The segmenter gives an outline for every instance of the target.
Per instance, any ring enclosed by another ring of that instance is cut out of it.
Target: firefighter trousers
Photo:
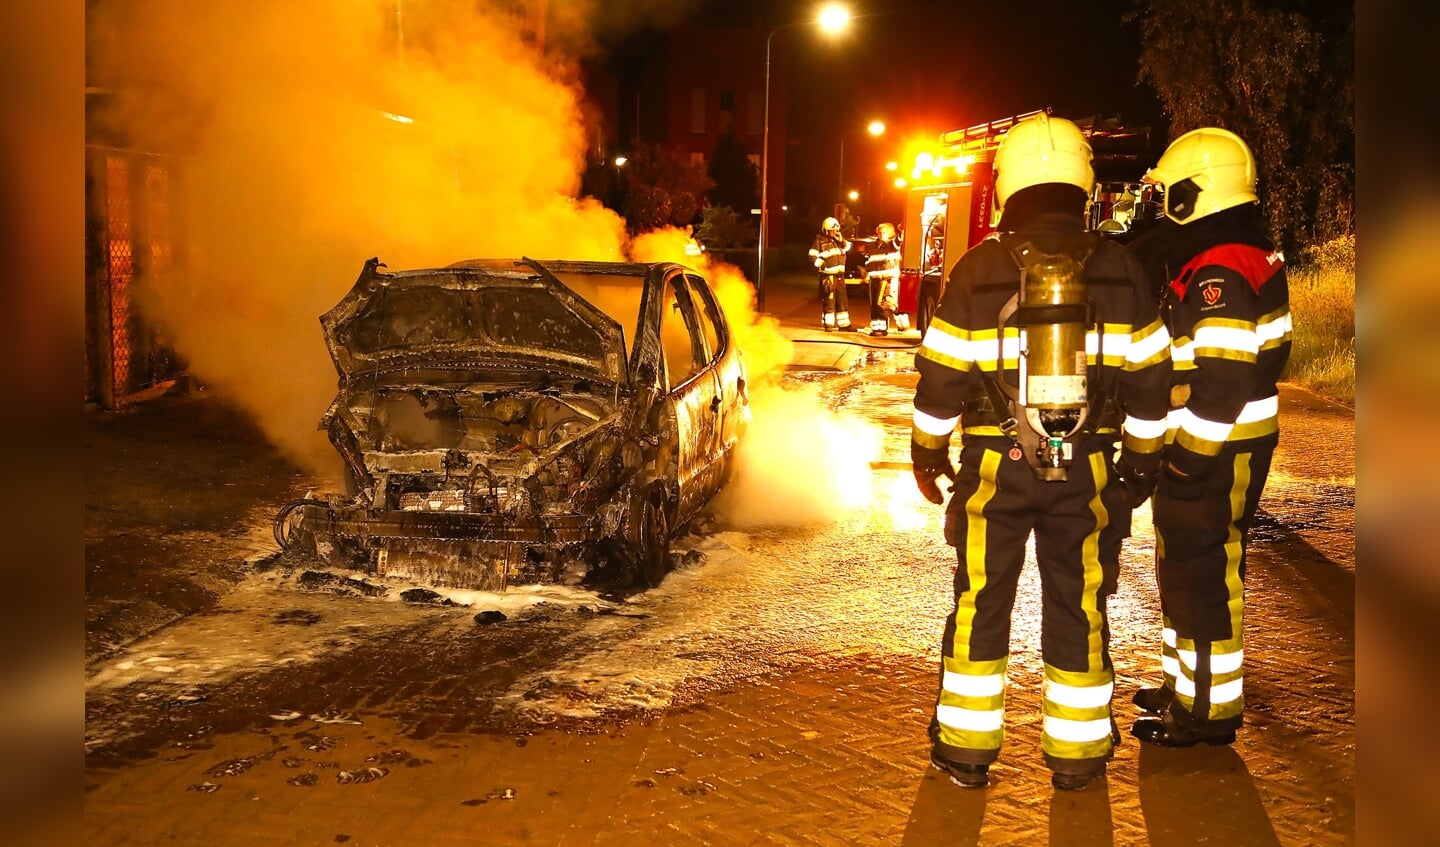
[[[1112,483],[1110,471],[1113,443],[1094,437],[1078,446],[1066,482],[1041,482],[1014,443],[1004,438],[967,436],[946,518],[946,541],[957,548],[954,609],[947,620],[943,639],[940,691],[931,733],[938,754],[957,763],[988,764],[996,760],[1004,737],[1004,703],[1012,614],[1028,539],[1033,531],[1041,584],[1041,647],[1044,666],[1042,748],[1047,765],[1059,772],[1084,773],[1099,767],[1111,756],[1113,671],[1108,652],[1107,598],[1116,591],[1118,560],[1101,554],[1101,535],[1115,515],[1129,519],[1123,488]]]
[[[897,330],[903,330],[907,328],[903,313],[896,313],[896,301],[894,292],[889,290],[896,287],[895,283],[885,279],[873,278],[868,281],[870,301],[870,328],[872,332],[889,332],[892,322]],[[888,290],[891,296],[885,296]]]
[[[1157,555],[1157,580],[1161,593],[1163,686],[1174,693],[1170,710],[1178,725],[1206,735],[1237,728],[1243,723],[1243,631],[1245,552],[1248,535],[1278,441],[1278,434],[1225,444],[1213,471],[1195,483],[1177,483],[1162,475],[1153,500]]]
[[[843,273],[830,274],[820,273],[819,278],[819,291],[822,313],[822,323],[826,329],[844,329],[850,327],[850,318],[848,310],[848,293]]]

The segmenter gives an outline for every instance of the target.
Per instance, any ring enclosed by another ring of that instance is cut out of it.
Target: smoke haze
[[[590,199],[576,200],[587,144],[571,51],[594,50],[594,35],[629,25],[672,23],[692,2],[592,0],[552,3],[544,53],[521,34],[536,25],[498,7],[462,0],[386,3],[345,0],[226,0],[206,4],[174,0],[113,0],[94,5],[90,18],[91,77],[117,90],[114,108],[93,118],[140,150],[185,151],[184,271],[154,273],[136,283],[141,307],[207,385],[246,408],[278,447],[330,484],[339,479],[340,459],[316,424],[335,393],[336,378],[317,320],[349,290],[365,259],[376,256],[393,268],[434,267],[473,257],[669,260],[693,266],[711,278],[747,365],[754,418],[735,482],[723,500],[728,518],[740,524],[804,522],[838,516],[857,493],[870,494],[866,443],[879,439],[834,415],[814,392],[780,387],[792,347],[774,318],[755,314],[754,288],[735,267],[686,254],[687,233],[669,228],[626,241],[622,218]]]
[[[519,37],[523,22],[471,2],[405,3],[403,52],[399,48],[392,6],[351,0],[188,2],[179,0],[100,3],[92,12],[92,78],[117,87],[117,108],[97,118],[141,150],[186,150],[187,272],[150,276],[138,293],[144,313],[159,325],[201,379],[250,410],[274,442],[304,464],[333,478],[340,460],[315,425],[334,394],[336,379],[317,320],[343,296],[370,255],[394,267],[433,267],[469,257],[534,255],[584,259],[620,259],[623,245],[622,219],[592,201],[575,201],[586,145],[577,92],[557,58],[546,58]]]

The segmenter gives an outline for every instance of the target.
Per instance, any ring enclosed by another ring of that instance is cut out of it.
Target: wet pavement
[[[940,539],[940,510],[921,500],[907,471],[909,410],[915,377],[909,351],[836,348],[825,338],[814,362],[792,367],[788,382],[815,390],[828,406],[881,430],[866,502],[841,521],[786,529],[705,524],[676,542],[682,565],[656,589],[634,594],[549,586],[497,595],[447,594],[454,606],[412,604],[312,579],[274,559],[268,517],[310,483],[214,398],[168,398],[138,412],[90,420],[89,599],[86,832],[91,844],[1027,844],[1343,844],[1355,841],[1353,412],[1291,387],[1283,391],[1281,447],[1251,549],[1247,627],[1247,724],[1233,748],[1145,749],[1127,735],[1104,781],[1078,794],[1053,791],[1039,749],[1038,576],[1027,567],[1015,615],[1005,748],[986,791],[961,790],[927,767],[926,727],[935,692],[940,628],[949,606],[954,554]],[[1111,609],[1118,721],[1126,728],[1135,716],[1129,693],[1159,678],[1159,621],[1148,507],[1138,513]],[[792,339],[811,337],[805,281],[773,287],[766,297]],[[505,618],[482,626],[476,617],[487,610]]]

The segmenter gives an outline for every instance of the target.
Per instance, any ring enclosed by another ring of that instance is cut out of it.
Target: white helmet
[[[834,217],[828,217],[823,220],[822,227],[822,231],[839,231],[841,228],[840,222]]]
[[[1164,214],[1176,223],[1184,224],[1247,202],[1257,202],[1255,159],[1245,142],[1232,132],[1218,128],[1208,127],[1193,130],[1182,135],[1170,144],[1155,166],[1144,177],[1145,181],[1159,184],[1165,188]]]
[[[1004,135],[994,158],[996,204],[993,223],[997,223],[1008,199],[1020,190],[1045,183],[1059,183],[1077,186],[1089,197],[1094,187],[1093,156],[1091,146],[1077,125],[1068,120],[1041,113],[1021,120]]]

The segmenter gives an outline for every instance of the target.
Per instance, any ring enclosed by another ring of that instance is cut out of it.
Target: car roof
[[[681,267],[671,262],[654,262],[646,263],[599,261],[553,260],[524,259],[469,259],[453,263],[445,267],[452,269],[474,269],[495,272],[513,272],[519,267],[537,265],[553,273],[605,274],[643,277],[653,269],[670,266]]]

